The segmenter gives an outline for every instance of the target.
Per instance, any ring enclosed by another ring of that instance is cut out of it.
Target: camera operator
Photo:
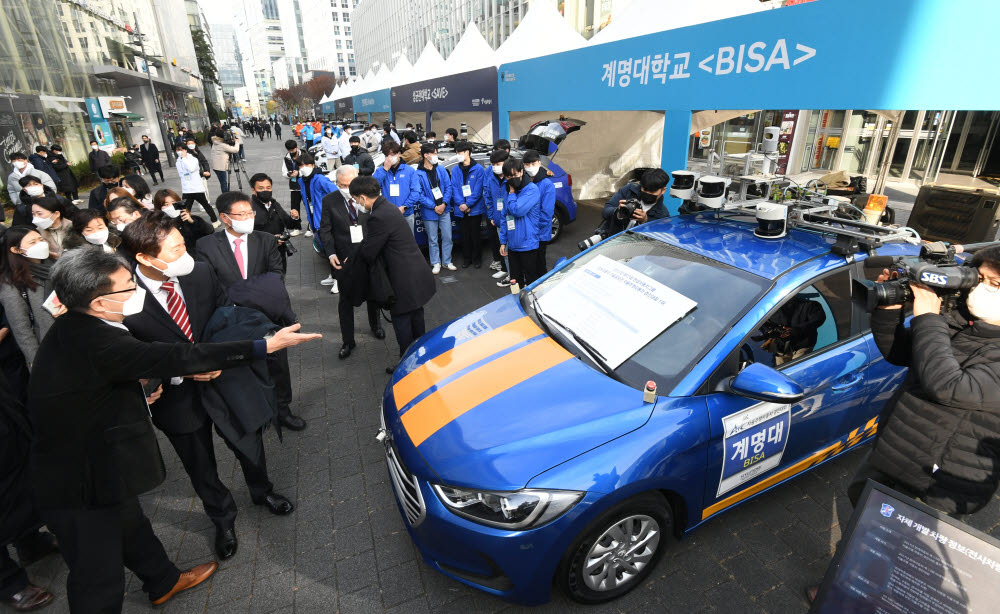
[[[657,168],[645,172],[638,182],[630,182],[617,191],[605,205],[602,214],[610,236],[639,224],[652,220],[670,217],[670,215],[662,200],[671,176],[665,171]],[[636,206],[628,216],[629,206],[627,200],[639,200],[641,208]]]
[[[292,222],[291,217],[272,196],[272,179],[264,173],[255,173],[249,181],[252,192],[251,204],[255,213],[254,220],[254,230],[271,234],[277,238],[279,250],[281,254],[283,273],[287,272],[287,256],[294,254],[289,243],[290,235],[288,231]]]
[[[942,297],[922,284],[911,282],[913,319],[905,326],[906,310],[897,305],[880,307],[872,312],[871,327],[876,342],[887,362],[910,368],[907,380],[882,412],[878,441],[847,490],[852,502],[856,503],[869,477],[955,517],[981,510],[993,497],[1000,482],[1000,357],[1000,245],[979,250],[968,262],[979,271],[979,281],[952,312],[941,313]],[[891,277],[886,268],[878,281],[885,281]]]
[[[212,158],[211,164],[212,168],[220,183],[221,193],[229,191],[228,173],[230,166],[230,156],[239,154],[240,150],[239,146],[240,142],[231,131],[220,129],[216,129],[213,133],[211,138],[212,146],[211,154]]]
[[[301,189],[298,182],[298,169],[297,158],[299,154],[298,143],[294,140],[287,140],[284,145],[287,152],[282,161],[282,174],[288,178],[288,187],[290,191],[290,215],[293,221],[293,229],[290,233],[291,236],[297,236],[300,232],[301,224],[299,211],[302,200],[301,193]],[[305,236],[309,237],[313,236],[311,230],[307,230]]]

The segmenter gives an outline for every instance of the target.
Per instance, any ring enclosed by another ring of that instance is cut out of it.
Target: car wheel
[[[647,577],[661,557],[672,529],[672,514],[666,501],[657,494],[647,493],[618,504],[593,521],[576,539],[565,554],[557,572],[557,582],[566,595],[577,602],[594,604],[613,600],[634,589]]]
[[[558,210],[553,214],[552,223],[552,235],[549,243],[553,243],[557,241],[560,236],[565,225],[562,214]]]

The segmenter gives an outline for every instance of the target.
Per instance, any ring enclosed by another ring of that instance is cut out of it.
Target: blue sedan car
[[[884,361],[870,334],[867,312],[852,300],[852,282],[863,278],[862,253],[851,259],[831,253],[832,236],[794,229],[783,239],[758,239],[752,216],[701,214],[652,222],[609,239],[563,263],[518,296],[502,298],[428,333],[409,348],[384,392],[380,433],[395,494],[409,532],[428,565],[463,583],[516,602],[534,605],[548,601],[554,584],[578,602],[595,603],[613,599],[636,587],[651,571],[671,541],[716,516],[874,437],[882,408],[906,373]],[[881,253],[909,253],[909,247],[888,244]]]

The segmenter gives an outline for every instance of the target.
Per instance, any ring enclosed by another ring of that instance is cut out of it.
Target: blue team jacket
[[[485,212],[498,229],[504,219],[503,213],[497,210],[497,200],[501,201],[505,198],[506,190],[503,179],[492,172],[492,169],[485,169],[484,177],[483,196]]]
[[[433,210],[436,204],[432,192],[432,187],[425,171],[418,168],[415,172],[415,182],[419,182],[420,189],[419,202],[421,219],[433,221],[439,219],[439,215]],[[450,211],[452,199],[452,189],[448,172],[440,163],[434,167],[441,191],[446,213]]]
[[[414,206],[418,204],[421,196],[419,182],[415,180],[416,170],[412,167],[400,162],[395,172],[385,170],[384,166],[379,166],[373,175],[380,185],[382,196],[395,205],[405,207],[404,216],[414,215]],[[399,186],[399,196],[395,197],[391,195],[390,187],[393,183]]]
[[[552,222],[554,214],[556,197],[555,192],[555,188],[552,181],[547,177],[537,181],[533,182],[539,190],[540,196],[540,208],[538,228],[538,240],[547,242],[551,240]],[[539,173],[544,172],[544,169],[540,169]]]
[[[468,183],[471,193],[468,197],[463,195],[463,186],[465,182],[460,165],[453,167],[451,171],[452,199],[453,209],[452,214],[456,217],[465,217],[466,214],[459,210],[459,205],[466,204],[469,208],[468,215],[480,215],[485,212],[484,187],[487,170],[481,165],[473,162],[469,171]]]
[[[307,208],[310,221],[314,229],[318,229],[320,225],[322,206],[322,199],[329,193],[337,191],[337,186],[333,181],[319,171],[314,169],[313,173],[307,178],[309,181],[308,191],[303,177],[299,176],[298,181],[302,195],[307,197]]]
[[[506,245],[508,250],[521,252],[537,249],[539,244],[538,232],[540,209],[540,193],[538,187],[533,183],[528,183],[519,190],[512,193],[507,192],[504,198],[503,209],[503,221],[497,224],[501,244]],[[513,221],[514,229],[509,229],[508,224]],[[503,191],[507,191],[506,181],[502,186]]]

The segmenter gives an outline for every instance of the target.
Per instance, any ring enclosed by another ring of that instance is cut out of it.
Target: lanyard
[[[348,213],[353,223],[357,224],[358,220],[358,215],[353,206],[349,202],[345,200],[345,204]]]

